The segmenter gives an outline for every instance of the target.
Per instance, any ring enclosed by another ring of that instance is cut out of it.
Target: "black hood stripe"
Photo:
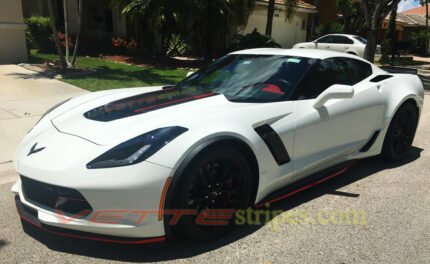
[[[200,91],[197,89],[190,88],[185,90],[173,89],[165,89],[158,91],[142,94],[121,99],[96,108],[84,113],[84,116],[89,119],[97,121],[107,122],[149,112],[168,107],[217,95],[211,92]]]

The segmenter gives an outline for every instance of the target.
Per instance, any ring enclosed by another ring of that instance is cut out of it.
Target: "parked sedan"
[[[359,36],[354,35],[340,34],[329,34],[331,35],[326,35],[311,42],[300,43],[296,44],[293,48],[301,48],[322,49],[336,51],[340,52],[344,52],[362,57],[364,56],[364,52],[366,44],[367,44],[367,40]],[[378,44],[377,51],[379,54],[380,47]]]

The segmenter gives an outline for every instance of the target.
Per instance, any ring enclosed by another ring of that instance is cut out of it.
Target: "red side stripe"
[[[326,181],[343,174],[344,173],[350,169],[355,163],[355,162],[337,172],[334,173],[327,177],[323,178],[308,185],[291,192],[279,197],[273,199],[269,201],[262,204],[261,203],[256,205],[257,208],[260,208],[268,204],[271,204],[280,200],[286,199],[287,198],[295,194],[315,186],[321,183]]]

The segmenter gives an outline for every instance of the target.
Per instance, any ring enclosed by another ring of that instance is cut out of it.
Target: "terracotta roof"
[[[410,14],[398,13],[396,18],[396,22],[400,22],[401,23],[406,24],[406,26],[425,26],[426,24],[426,22],[425,15],[415,14]],[[389,14],[386,18],[386,20],[389,20],[390,18]]]
[[[415,14],[424,15],[426,14],[426,10],[425,6],[419,6],[419,7],[408,10],[401,12],[401,14]],[[429,14],[430,12],[430,5],[429,7]]]
[[[306,2],[302,0],[298,0],[297,5],[298,8],[302,8],[306,9],[317,10],[317,8],[313,5]],[[275,3],[281,5],[285,5],[285,0],[275,0]],[[262,2],[269,2],[269,0],[259,0]]]

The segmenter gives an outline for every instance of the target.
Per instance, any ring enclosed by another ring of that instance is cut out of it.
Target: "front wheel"
[[[382,157],[387,160],[394,161],[398,161],[404,158],[407,154],[411,148],[412,142],[413,142],[418,122],[418,112],[416,106],[411,103],[406,103],[400,107],[394,116],[390,124],[385,137],[382,150]]]
[[[252,178],[250,165],[241,153],[233,148],[227,147],[221,147],[216,149],[212,148],[206,150],[199,154],[186,168],[180,177],[177,187],[174,193],[174,197],[173,208],[180,210],[194,211],[196,215],[184,215],[173,229],[178,234],[183,237],[193,240],[208,240],[217,238],[228,232],[234,226],[234,213],[232,213],[231,218],[225,221],[227,223],[222,225],[208,224],[208,222],[213,222],[217,213],[225,211],[234,212],[239,209],[246,209],[250,204],[252,189]],[[203,224],[200,216],[210,211],[213,213],[208,221]],[[225,216],[224,212],[220,214]]]

